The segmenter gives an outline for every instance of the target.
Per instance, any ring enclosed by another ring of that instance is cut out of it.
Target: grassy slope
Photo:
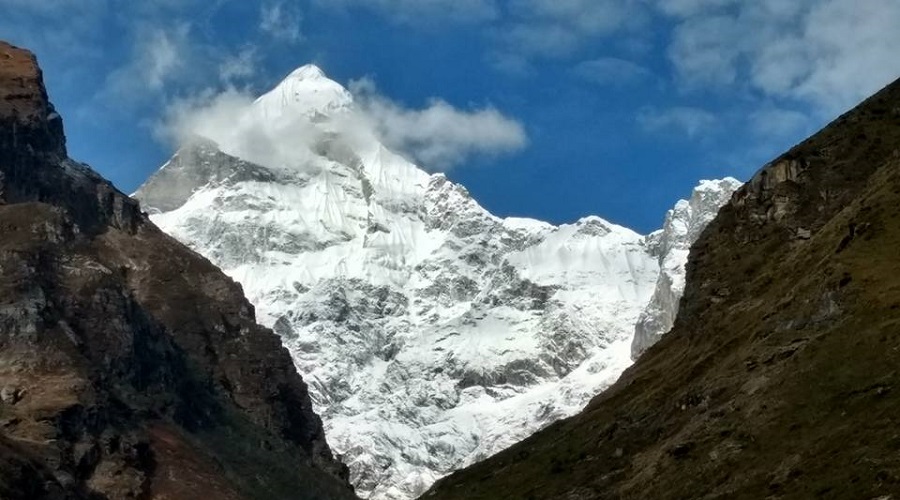
[[[656,498],[872,498],[900,491],[900,198],[900,83],[895,83],[767,166],[723,210],[693,248],[688,269],[688,287],[674,330],[635,364],[614,387],[594,400],[582,414],[558,423],[502,453],[442,480],[423,498],[434,499]]]

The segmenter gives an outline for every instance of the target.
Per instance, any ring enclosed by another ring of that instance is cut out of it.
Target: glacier
[[[558,226],[531,219],[496,217],[480,206],[464,188],[439,173],[429,173],[383,146],[356,108],[352,95],[314,66],[303,66],[239,113],[225,135],[192,138],[134,194],[158,226],[206,257],[241,284],[261,323],[278,332],[309,388],[317,412],[322,416],[330,445],[350,467],[351,479],[361,497],[382,500],[414,499],[440,477],[497,452],[557,420],[580,411],[589,399],[609,386],[651,340],[634,347],[638,320],[661,325],[677,300],[687,246],[739,183],[733,180],[706,182],[668,214],[664,230],[645,236],[595,216]],[[647,327],[647,339],[664,333]]]

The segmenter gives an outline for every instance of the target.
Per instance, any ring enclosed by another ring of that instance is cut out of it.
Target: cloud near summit
[[[447,170],[464,163],[477,156],[488,156],[513,153],[527,146],[528,138],[523,125],[491,106],[472,109],[461,109],[435,97],[423,108],[407,107],[381,94],[372,79],[364,78],[350,82],[349,88],[354,97],[354,104],[350,116],[333,117],[331,124],[347,140],[376,139],[389,148],[414,160],[427,170],[436,171]],[[226,152],[240,156],[250,161],[268,165],[299,165],[305,161],[308,150],[322,134],[304,117],[279,122],[276,126],[262,129],[243,119],[251,110],[255,97],[248,91],[230,87],[223,91],[207,90],[190,97],[172,100],[155,131],[157,138],[177,146],[183,145],[198,135],[216,141]],[[292,147],[298,143],[308,148]],[[285,150],[284,144],[293,145]]]
[[[364,117],[381,141],[391,148],[409,155],[421,163],[426,169],[444,170],[463,163],[474,155],[512,153],[527,146],[527,137],[524,127],[516,120],[506,116],[495,108],[490,106],[472,110],[462,110],[441,99],[433,98],[426,107],[419,109],[408,108],[378,93],[373,80],[367,78],[351,82],[350,88]]]

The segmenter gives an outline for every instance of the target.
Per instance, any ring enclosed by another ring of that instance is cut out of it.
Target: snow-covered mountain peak
[[[729,190],[733,191],[743,183],[732,177],[726,177],[722,179],[712,180],[701,180],[692,192],[697,193],[701,193],[710,192],[716,194],[721,194],[724,190]]]
[[[316,409],[323,417],[329,442],[348,464],[359,494],[378,500],[406,500],[420,495],[438,478],[507,447],[561,417],[572,415],[627,368],[634,323],[651,297],[661,265],[646,237],[595,216],[558,226],[531,219],[496,217],[479,204],[465,188],[441,174],[430,174],[381,145],[372,133],[364,140],[349,138],[330,123],[354,118],[352,95],[313,66],[301,67],[251,106],[224,153],[210,141],[198,141],[182,149],[135,193],[160,227],[196,250],[240,282],[263,323],[278,332],[309,387]]]
[[[258,319],[283,337],[325,423],[329,442],[348,461],[358,493],[376,499],[410,499],[420,494],[437,478],[498,451],[559,418],[576,412],[626,367],[632,326],[649,298],[658,273],[657,261],[646,252],[641,235],[594,217],[561,227],[525,218],[498,218],[483,208],[466,189],[441,174],[429,174],[380,145],[359,149],[339,140],[321,140],[309,159],[317,168],[297,168],[305,177],[289,178],[290,169],[268,168],[204,147],[181,151],[136,193],[146,208],[157,207],[156,224],[216,263],[241,284],[258,311]]]
[[[304,80],[313,79],[313,80],[328,79],[325,73],[321,68],[314,64],[307,64],[297,68],[290,73],[286,79],[295,79]]]
[[[616,226],[601,218],[596,216],[590,216],[579,219],[575,224],[578,229],[578,234],[584,235],[599,236],[606,235],[614,231],[614,228],[620,230],[625,229],[620,226]],[[626,229],[629,232],[634,232]]]
[[[254,109],[263,122],[301,116],[315,119],[318,115],[329,116],[352,109],[353,98],[350,92],[340,84],[328,78],[319,67],[309,64],[296,69],[274,88],[259,98],[254,104]]]

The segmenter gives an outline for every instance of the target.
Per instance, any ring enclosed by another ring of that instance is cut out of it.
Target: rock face
[[[0,497],[7,499],[70,498],[267,498],[354,499],[345,467],[332,456],[304,385],[276,335],[255,323],[253,307],[242,297],[241,287],[208,262],[157,229],[139,209],[138,205],[87,167],[67,158],[61,118],[49,103],[35,59],[29,52],[0,42]]]
[[[690,247],[699,237],[703,230],[742,183],[732,177],[720,180],[710,181],[702,181],[688,200],[680,200],[673,209],[666,214],[664,225],[662,229],[648,235],[648,247],[652,255],[658,256],[660,272],[652,298],[638,319],[631,347],[631,357],[635,360],[666,333],[670,330],[674,323],[684,288],[685,267]]]
[[[684,296],[672,331],[644,353],[613,387],[596,398],[580,415],[556,424],[500,454],[439,482],[423,499],[588,498],[736,498],[892,498],[900,488],[900,437],[897,432],[900,344],[900,261],[896,250],[900,244],[900,80],[766,166],[734,195],[691,248]]]
[[[556,420],[581,410],[591,397],[612,383],[631,362],[629,354],[635,320],[650,298],[659,274],[658,256],[681,243],[648,238],[594,216],[561,227],[529,219],[497,218],[480,206],[465,189],[440,174],[431,175],[386,149],[356,121],[352,97],[315,67],[301,67],[234,121],[241,133],[215,143],[200,139],[182,149],[135,193],[160,227],[213,261],[242,284],[264,323],[280,334],[301,374],[310,382],[314,405],[323,417],[330,442],[349,464],[352,480],[363,497],[404,500],[419,495],[439,477],[502,450]],[[691,231],[710,218],[718,205],[698,193],[690,204]],[[269,141],[271,151],[286,150],[274,160],[243,144],[246,137]],[[285,122],[304,133],[285,140]]]

